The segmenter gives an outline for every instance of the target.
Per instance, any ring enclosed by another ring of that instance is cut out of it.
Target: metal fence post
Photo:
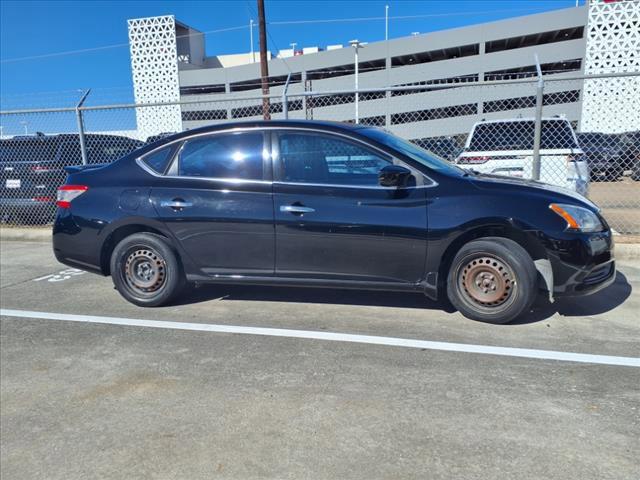
[[[302,75],[302,79],[301,79],[303,87],[303,91],[305,92],[309,89],[307,84],[311,82],[307,80],[307,75],[306,70],[303,70]],[[307,97],[305,94],[302,98],[302,102],[303,112],[304,119],[307,119]]]
[[[542,118],[544,86],[544,82],[538,57],[536,53],[535,57],[538,80],[536,90],[536,100],[535,123],[533,152],[532,177],[535,181],[540,179],[541,164],[540,157],[540,144],[541,138]]]
[[[91,90],[89,88],[83,95],[78,103],[75,108],[79,138],[81,152],[82,164],[84,165],[88,164],[87,152],[86,147],[84,128],[83,116],[81,108],[83,104],[89,94]]]
[[[287,76],[286,82],[283,90],[282,97],[282,105],[283,109],[284,119],[288,119],[288,99],[287,97],[289,84],[290,82],[291,74],[290,72]]]

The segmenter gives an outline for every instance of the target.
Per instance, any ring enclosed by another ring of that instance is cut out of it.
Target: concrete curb
[[[615,256],[616,260],[640,260],[640,243],[629,243],[625,244],[615,244]]]
[[[0,228],[0,241],[15,241],[38,242],[51,242],[51,228]],[[640,260],[640,243],[616,243],[615,248],[615,255],[617,260]]]
[[[52,231],[50,227],[44,228],[24,228],[2,227],[0,230],[0,241],[16,241],[39,242],[51,242]]]

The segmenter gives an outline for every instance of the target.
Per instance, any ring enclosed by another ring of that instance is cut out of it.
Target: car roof
[[[531,122],[535,121],[535,117],[528,117],[524,118],[503,119],[489,120],[482,120],[474,125],[497,123],[502,123],[525,122]],[[568,119],[561,117],[542,117],[541,120],[546,121],[564,121],[568,122]]]
[[[329,131],[356,131],[365,128],[372,128],[369,126],[365,126],[334,121],[300,120],[250,120],[246,121],[226,122],[196,128],[184,131],[170,136],[173,139],[197,134],[237,128],[298,128],[321,129]]]

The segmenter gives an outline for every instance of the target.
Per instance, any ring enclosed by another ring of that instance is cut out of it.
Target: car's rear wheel
[[[158,235],[147,233],[137,233],[127,237],[117,244],[112,254],[110,267],[114,285],[123,297],[130,302],[137,305],[150,307],[163,305],[171,301],[180,291],[185,284],[184,275],[178,257],[164,238]]]
[[[536,296],[536,270],[532,259],[522,247],[512,240],[496,237],[488,237],[469,242],[462,247],[453,260],[447,279],[447,294],[452,305],[466,317],[475,320],[491,323],[501,324],[510,322],[528,310]]]

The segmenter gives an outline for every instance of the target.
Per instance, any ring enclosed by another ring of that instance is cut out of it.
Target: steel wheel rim
[[[467,259],[460,268],[458,274],[458,286],[467,301],[475,306],[491,309],[504,305],[514,298],[517,290],[517,283],[515,275],[511,267],[501,259],[495,256],[487,254],[480,254]]]
[[[163,257],[154,250],[150,248],[142,246],[138,246],[129,250],[124,265],[124,276],[128,286],[135,291],[146,294],[155,293],[163,287],[166,281],[166,263]]]

